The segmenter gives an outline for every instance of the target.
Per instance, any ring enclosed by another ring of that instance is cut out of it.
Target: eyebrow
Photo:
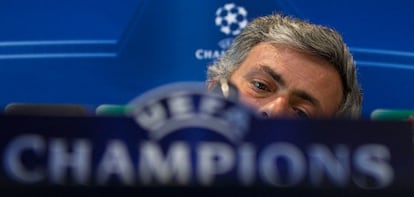
[[[275,71],[268,66],[264,65],[263,65],[259,67],[261,68],[260,69],[264,71],[267,74],[275,81],[279,83],[280,85],[285,86],[285,84],[286,84],[284,80],[280,74],[275,72]]]
[[[301,98],[302,99],[307,101],[311,103],[311,104],[320,108],[320,104],[319,100],[318,100],[305,91],[299,90],[297,90],[293,92],[293,94]]]
[[[262,70],[271,77],[271,78],[282,86],[285,86],[286,84],[285,80],[283,78],[280,74],[276,72],[268,66],[264,65],[263,65],[259,67],[262,69],[260,70]],[[294,95],[300,98],[309,102],[313,105],[320,107],[320,102],[313,96],[307,92],[303,90],[297,90],[293,91],[293,95]]]

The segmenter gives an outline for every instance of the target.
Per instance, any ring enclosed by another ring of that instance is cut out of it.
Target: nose
[[[283,117],[287,118],[292,116],[290,112],[291,112],[288,100],[286,97],[280,96],[273,100],[264,104],[264,105],[260,107],[258,111],[259,115],[265,118]]]

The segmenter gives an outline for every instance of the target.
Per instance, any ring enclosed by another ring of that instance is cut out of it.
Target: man
[[[240,101],[257,110],[259,114],[265,117],[323,118],[360,118],[362,95],[357,79],[355,64],[349,51],[340,34],[332,29],[290,17],[273,14],[268,16],[260,17],[252,21],[234,41],[226,53],[215,63],[208,68],[207,81],[210,90],[223,79],[230,81],[238,90]]]

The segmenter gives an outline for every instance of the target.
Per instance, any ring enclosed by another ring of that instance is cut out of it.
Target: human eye
[[[266,92],[271,92],[271,90],[269,86],[265,83],[258,80],[252,80],[251,85],[255,91]]]
[[[306,111],[299,108],[295,108],[294,110],[295,114],[295,117],[299,119],[308,119],[310,117],[308,113]]]

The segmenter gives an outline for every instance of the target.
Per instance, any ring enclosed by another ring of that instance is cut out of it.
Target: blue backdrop
[[[153,0],[126,0],[116,1],[80,0],[62,1],[58,0],[24,1],[15,1],[5,0],[0,2],[0,100],[0,106],[13,102],[40,103],[72,103],[96,106],[102,104],[124,104],[146,91],[164,84],[179,81],[205,81],[206,67],[222,52],[244,23],[255,17],[275,12],[282,12],[332,27],[342,33],[356,59],[359,75],[364,93],[363,115],[367,116],[376,108],[414,109],[414,95],[412,85],[414,73],[414,39],[411,35],[414,15],[414,2],[398,0],[392,1],[337,1],[263,0],[259,2],[248,0],[235,0],[231,1],[217,0],[194,1],[182,0],[167,1]],[[222,19],[227,10],[233,9],[237,20],[226,32]]]

